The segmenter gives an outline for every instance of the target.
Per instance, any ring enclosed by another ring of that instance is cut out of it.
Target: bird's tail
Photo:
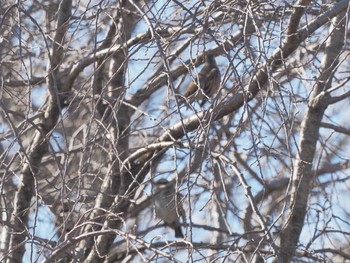
[[[175,237],[180,238],[184,238],[184,236],[182,232],[182,229],[180,225],[176,225],[178,226],[174,226],[175,233]]]

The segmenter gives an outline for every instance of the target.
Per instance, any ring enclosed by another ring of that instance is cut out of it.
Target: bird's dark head
[[[170,182],[166,179],[162,178],[163,179],[160,179],[154,182],[155,187],[159,189],[166,187],[169,183]]]
[[[205,59],[206,63],[216,65],[215,56],[212,54],[207,54],[205,57]]]
[[[169,183],[169,181],[167,179],[163,178],[160,179],[155,182],[156,185],[165,185]]]

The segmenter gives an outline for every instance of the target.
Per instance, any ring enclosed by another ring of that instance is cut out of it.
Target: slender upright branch
[[[68,27],[69,20],[71,17],[71,12],[72,0],[63,0],[60,5],[57,24],[57,29],[52,49],[52,55],[50,61],[48,79],[48,87],[49,93],[44,116],[40,123],[37,125],[38,129],[35,133],[34,138],[28,149],[25,161],[23,165],[17,193],[16,192],[14,203],[14,210],[10,222],[17,228],[11,230],[7,228],[8,234],[10,238],[9,247],[10,255],[5,262],[21,262],[25,251],[25,241],[28,229],[28,217],[31,206],[31,202],[33,195],[36,190],[36,176],[40,166],[42,158],[48,151],[48,141],[59,116],[59,106],[57,102],[59,86],[56,76],[59,71],[59,66],[63,55],[64,37]]]
[[[283,262],[291,262],[296,249],[303,226],[305,217],[307,213],[307,208],[313,175],[312,167],[314,158],[316,151],[316,146],[319,136],[319,131],[322,124],[322,120],[325,111],[329,103],[329,94],[324,96],[326,90],[332,87],[333,75],[338,65],[340,55],[343,49],[345,38],[345,13],[341,13],[332,20],[332,25],[330,28],[330,36],[326,43],[325,55],[323,59],[319,77],[314,87],[305,116],[301,124],[301,128],[299,146],[300,150],[298,154],[292,179],[292,185],[290,201],[291,206],[289,211],[288,218],[284,226],[281,238],[281,244],[280,249]]]

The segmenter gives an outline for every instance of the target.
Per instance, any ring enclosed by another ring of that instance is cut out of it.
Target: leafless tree
[[[193,262],[350,262],[350,150],[350,123],[347,116],[350,100],[349,1],[256,1],[226,0],[204,1],[150,1],[122,0],[78,1],[66,0],[40,1],[2,0],[0,7],[0,167],[1,221],[0,262]],[[174,197],[186,211],[181,225],[185,238],[176,238],[171,227],[155,216],[155,199],[159,197],[152,186],[158,179],[167,179],[175,191]],[[221,80],[219,91],[204,104],[182,97],[191,82],[204,85],[200,71],[207,56],[214,57],[220,70]]]

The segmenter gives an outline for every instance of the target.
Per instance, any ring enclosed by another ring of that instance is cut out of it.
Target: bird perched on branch
[[[221,78],[220,72],[218,67],[216,63],[214,55],[208,53],[205,57],[205,64],[201,70],[198,74],[198,79],[191,82],[183,96],[191,103],[195,100],[201,100],[200,106],[202,107],[207,101],[210,98],[217,92],[220,86]]]
[[[164,221],[168,226],[172,227],[175,231],[175,237],[179,237],[183,238],[184,236],[182,232],[180,221],[180,215],[185,223],[185,212],[181,204],[181,195],[178,193],[176,193],[174,186],[165,179],[161,179],[154,183],[154,191],[155,193],[154,198],[155,210],[156,216]]]

